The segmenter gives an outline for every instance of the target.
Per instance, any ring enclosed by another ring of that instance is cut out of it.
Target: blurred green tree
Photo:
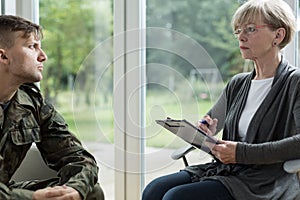
[[[189,0],[185,1],[179,0],[152,0],[147,2],[147,27],[161,27],[171,29],[187,35],[197,41],[208,53],[212,58],[219,69],[224,80],[226,80],[234,74],[243,70],[243,61],[240,56],[237,42],[232,33],[231,20],[233,13],[240,4],[235,0],[220,0],[216,1],[206,0]],[[150,49],[148,51],[147,62],[154,63],[163,63],[173,67],[187,77],[192,67],[187,62],[182,59],[176,57],[165,52],[154,51]],[[150,78],[155,76],[148,75]]]
[[[97,45],[108,37],[112,35],[112,1],[110,0],[103,1],[95,0],[40,0],[40,23],[44,30],[43,48],[48,56],[48,60],[45,65],[44,78],[41,85],[42,90],[45,96],[49,99],[51,99],[55,104],[58,93],[62,90],[71,89],[77,74],[84,60]],[[89,87],[84,89],[89,91]],[[104,2],[106,5],[102,6]]]

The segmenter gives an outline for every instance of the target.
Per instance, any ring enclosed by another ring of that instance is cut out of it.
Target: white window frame
[[[298,64],[298,56],[299,58],[298,49],[298,31],[299,27],[297,27],[297,32],[296,32],[293,40],[287,45],[283,51],[283,53],[286,58],[289,62],[291,64],[297,67],[299,67]],[[299,5],[299,0],[285,0],[291,7],[293,10],[296,17],[297,24],[298,24],[299,18],[298,19]]]
[[[39,0],[1,0],[1,13],[4,14],[8,14],[21,16],[30,20],[38,24],[39,22]]]
[[[144,163],[143,157],[144,149],[144,143],[143,138],[144,132],[145,110],[145,53],[144,49],[145,45],[145,0],[115,0],[114,3],[114,89],[114,105],[115,127],[115,199],[122,200],[137,200],[141,199],[141,194],[144,182],[144,177],[143,173]]]
[[[16,0],[10,0],[12,1],[6,0],[1,0],[1,14],[12,14],[12,15],[16,14]]]

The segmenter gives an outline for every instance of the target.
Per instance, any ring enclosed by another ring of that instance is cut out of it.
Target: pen
[[[208,122],[204,119],[203,119],[199,122],[206,125],[208,125]]]

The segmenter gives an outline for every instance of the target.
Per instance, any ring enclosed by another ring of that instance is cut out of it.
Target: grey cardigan
[[[283,169],[283,163],[288,160],[300,158],[300,70],[288,64],[283,58],[277,69],[271,89],[251,120],[246,136],[245,142],[238,141],[238,124],[243,109],[246,101],[248,92],[251,84],[251,80],[255,76],[255,72],[238,74],[227,84],[222,94],[214,106],[208,113],[211,117],[219,119],[218,130],[223,129],[223,140],[228,140],[237,141],[236,159],[238,164],[224,164],[219,162],[215,162],[192,166],[184,169],[194,174],[198,179],[196,180],[216,179],[222,182],[236,200],[287,200],[294,199],[300,191],[298,175],[286,173]]]

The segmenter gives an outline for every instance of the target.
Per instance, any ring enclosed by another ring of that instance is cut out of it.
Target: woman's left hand
[[[211,151],[213,155],[223,163],[226,164],[232,164],[236,163],[236,150],[237,142],[220,140],[218,142],[221,144],[215,144]]]

